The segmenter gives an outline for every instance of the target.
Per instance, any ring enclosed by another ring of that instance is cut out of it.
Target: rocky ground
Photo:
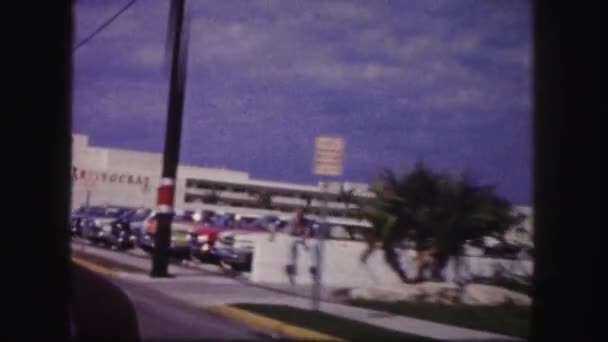
[[[403,301],[436,303],[449,304],[486,305],[500,305],[510,303],[522,306],[527,306],[531,305],[531,297],[525,294],[496,286],[480,284],[469,284],[461,288],[457,284],[448,282],[424,282],[416,284],[402,284],[398,286],[384,287],[361,287],[340,291],[342,299],[347,300],[361,300],[384,301],[388,302]]]

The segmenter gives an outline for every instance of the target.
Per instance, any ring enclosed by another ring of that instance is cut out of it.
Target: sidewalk
[[[170,265],[170,273],[176,277],[167,279],[150,278],[146,273],[150,266],[150,260],[143,255],[137,255],[138,252],[122,253],[86,246],[84,252],[142,269],[142,273],[137,274],[133,273],[117,272],[114,276],[123,279],[143,284],[183,302],[203,308],[241,303],[286,305],[304,309],[311,309],[311,302],[308,296],[309,288],[305,286],[298,287],[262,285],[250,284],[245,276],[234,278],[229,277],[212,265],[197,265],[188,267],[175,265]],[[354,307],[324,300],[321,304],[320,310],[326,313],[400,332],[442,340],[521,340],[516,338],[498,334],[474,330],[402,316],[396,316],[383,312]],[[331,289],[325,293],[325,299],[330,300]]]

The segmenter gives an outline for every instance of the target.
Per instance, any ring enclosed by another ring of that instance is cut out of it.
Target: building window
[[[202,196],[201,195],[193,194],[185,194],[184,198],[184,202],[188,203],[199,202],[203,202]]]

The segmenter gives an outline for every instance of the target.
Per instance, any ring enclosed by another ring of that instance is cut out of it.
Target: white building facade
[[[296,209],[307,207],[310,214],[316,216],[320,214],[323,194],[320,185],[311,185],[252,179],[246,172],[223,169],[179,165],[177,174],[175,194],[175,207],[183,209],[210,209],[219,212],[230,212],[238,214],[261,215],[269,214],[285,217],[291,216]],[[162,154],[102,147],[91,145],[87,135],[74,134],[72,144],[72,209],[85,204],[88,196],[90,205],[116,205],[134,207],[154,207],[156,202],[156,190],[158,186],[162,167]],[[328,220],[329,224],[360,227],[371,227],[370,223],[363,219],[356,203],[374,198],[368,184],[343,182],[328,184]],[[533,221],[533,208],[517,206],[516,210],[526,215],[526,220],[520,229],[513,229],[507,234],[506,239],[528,245],[532,245]],[[339,194],[352,190],[353,196],[349,199]],[[260,198],[262,193],[268,198],[264,203]]]
[[[175,207],[185,209],[210,209],[218,211],[260,215],[271,214],[287,216],[294,212],[296,208],[308,207],[311,214],[320,214],[322,194],[321,186],[252,179],[246,172],[232,170],[179,165],[177,175],[175,193]],[[114,205],[134,207],[155,207],[156,191],[160,179],[162,164],[162,154],[101,147],[91,145],[87,135],[74,134],[72,144],[72,209],[85,204],[88,200],[91,205]],[[369,226],[368,222],[363,220],[356,209],[355,198],[344,201],[340,195],[341,189],[345,191],[353,189],[353,193],[357,200],[365,200],[373,197],[367,184],[355,183],[343,183],[341,184],[330,184],[328,208],[330,221],[338,223]],[[263,196],[267,197],[266,202],[259,198]]]

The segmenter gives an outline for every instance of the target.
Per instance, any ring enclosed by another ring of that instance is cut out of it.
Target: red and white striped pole
[[[157,190],[157,212],[165,214],[169,214],[173,213],[173,208],[175,189],[175,183],[174,179],[170,178],[162,178],[160,182],[159,186]]]

